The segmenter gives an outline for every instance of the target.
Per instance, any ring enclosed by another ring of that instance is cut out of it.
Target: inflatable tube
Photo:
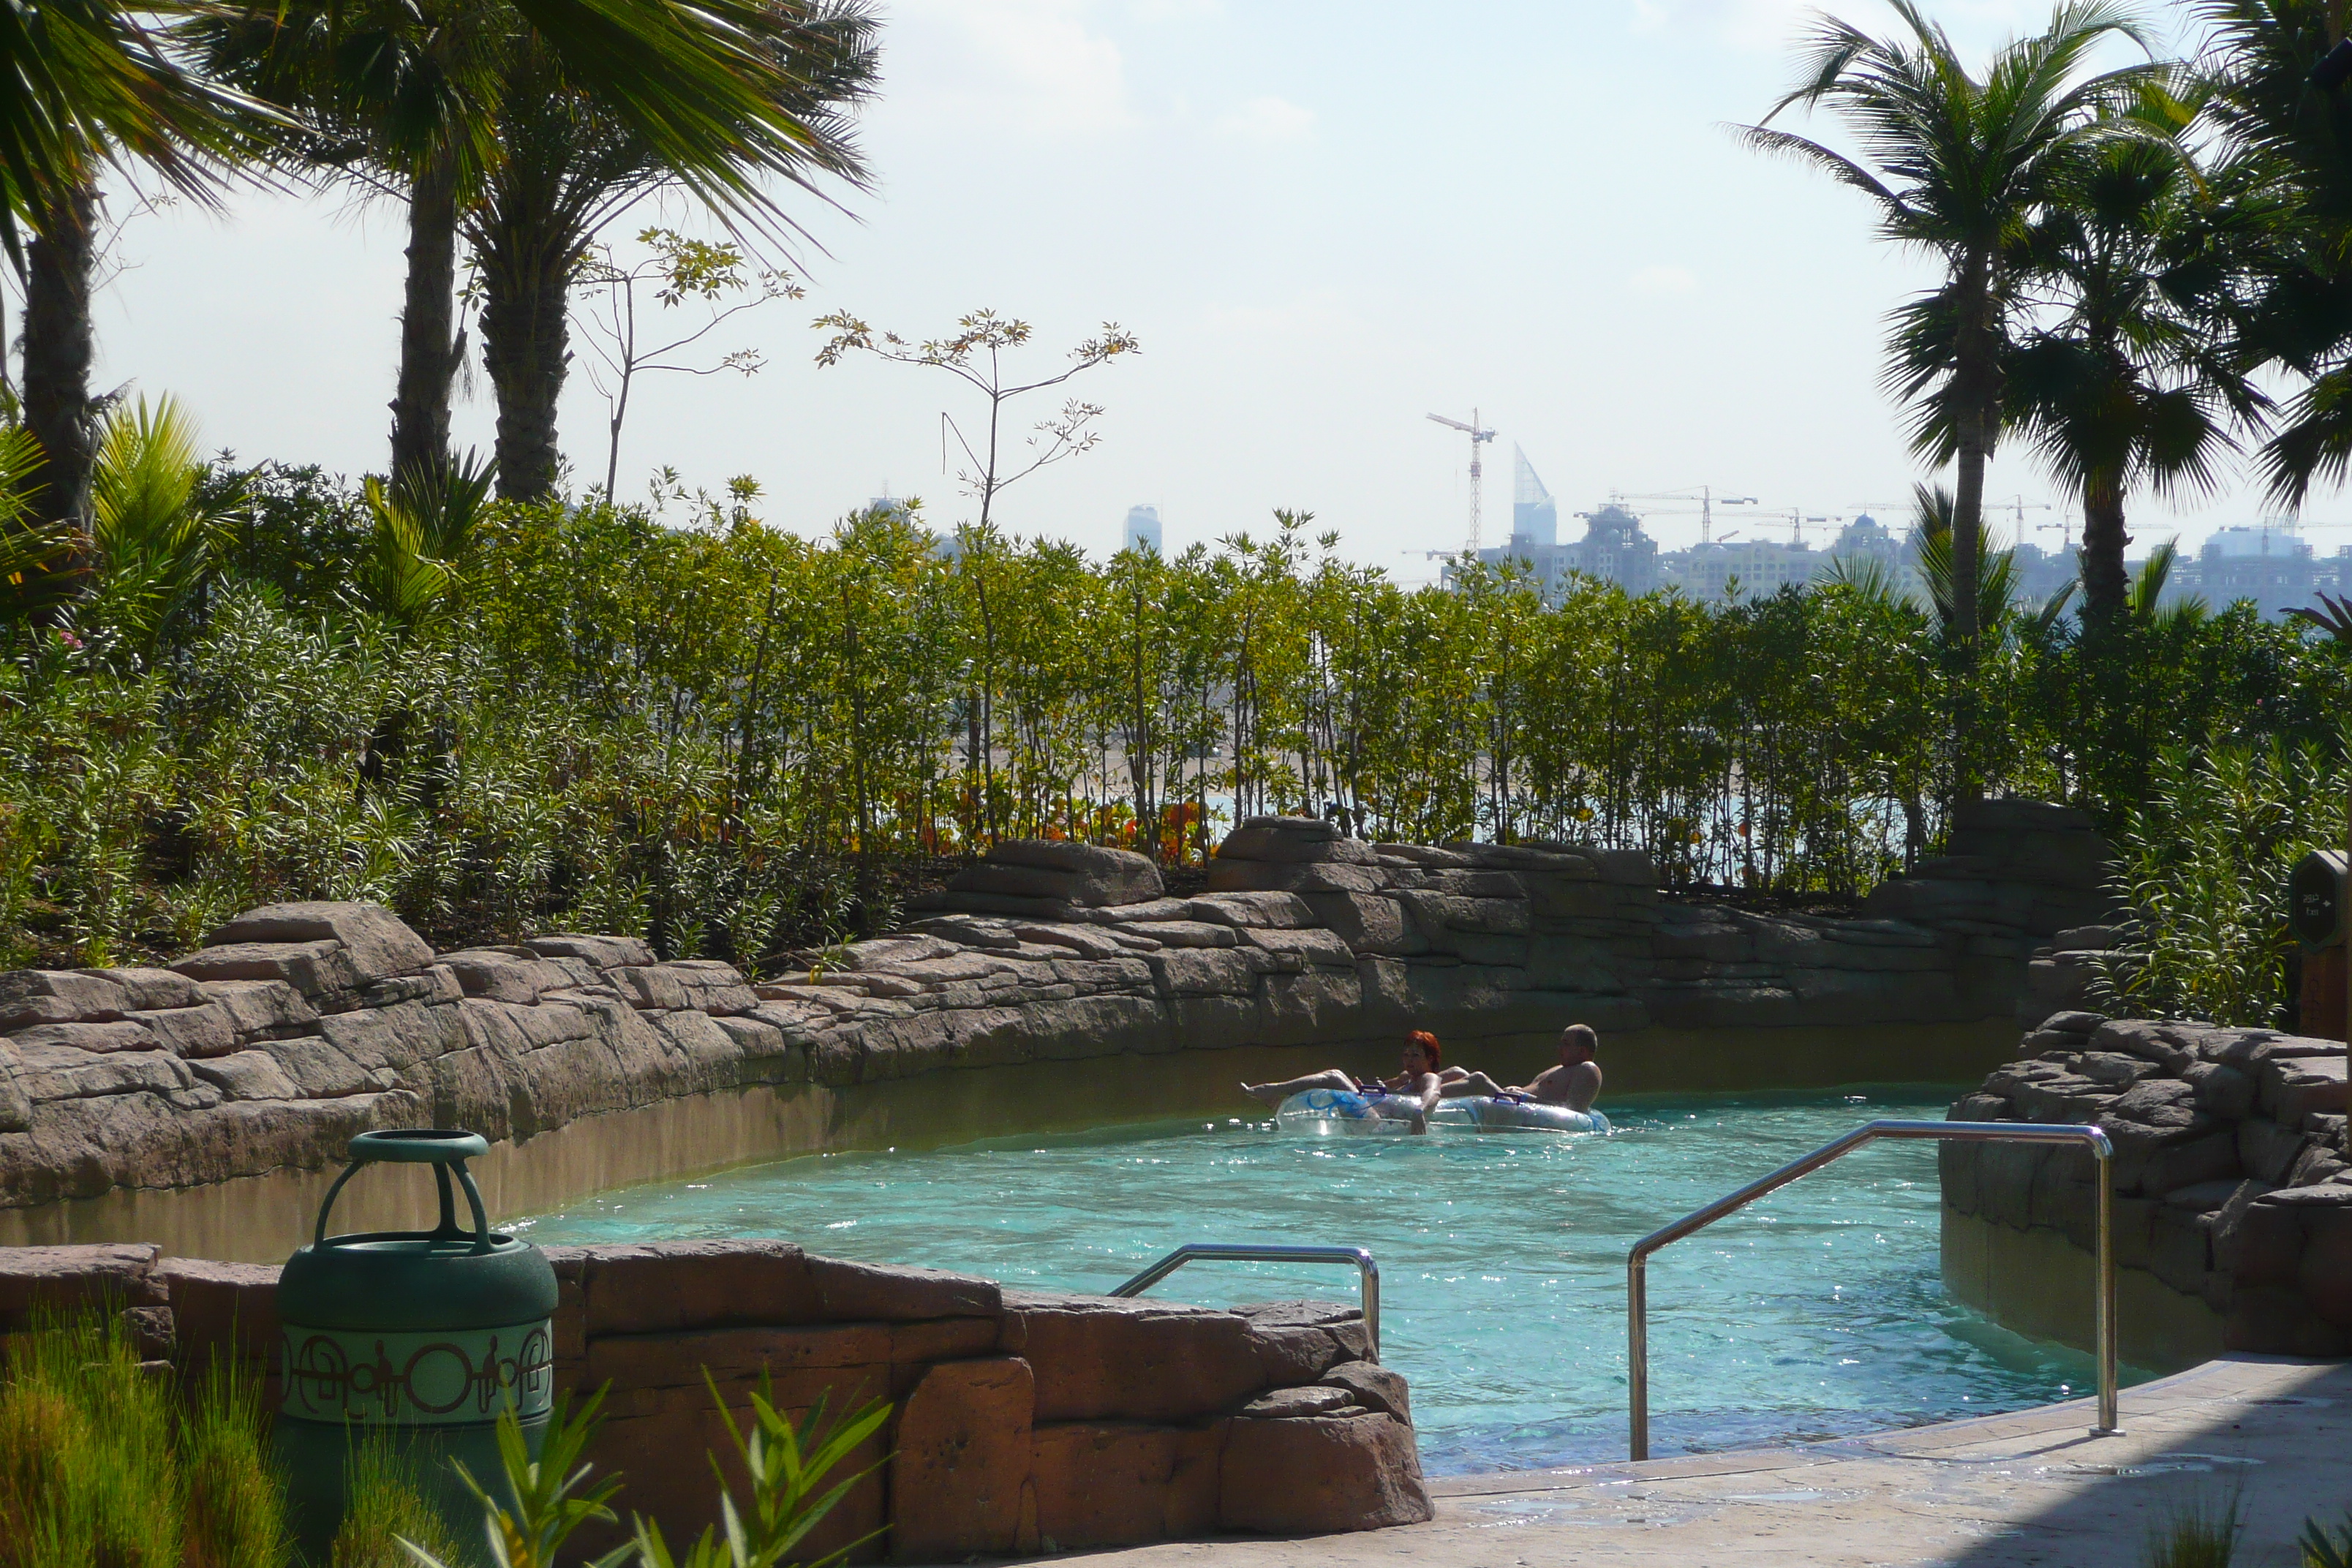
[[[1411,1119],[1419,1110],[1419,1100],[1384,1094],[1367,1094],[1318,1088],[1288,1097],[1276,1108],[1276,1121],[1282,1131],[1320,1136],[1347,1136],[1411,1134]]]
[[[1606,1116],[1597,1110],[1579,1111],[1563,1106],[1517,1099],[1469,1096],[1444,1100],[1429,1118],[1432,1130],[1467,1131],[1482,1132],[1535,1131],[1571,1133],[1606,1133],[1612,1130]]]

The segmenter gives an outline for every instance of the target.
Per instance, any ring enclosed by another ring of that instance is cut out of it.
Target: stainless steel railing
[[[2089,1146],[2098,1162],[2095,1299],[2095,1324],[2099,1387],[2097,1436],[2118,1432],[2115,1277],[2111,1231],[2112,1205],[2111,1147],[2105,1134],[2096,1126],[1883,1120],[1871,1121],[1640,1240],[1628,1253],[1629,1375],[1632,1459],[1649,1458],[1649,1428],[1645,1267],[1650,1255],[1870,1142],[1881,1139],[1977,1142],[2074,1142]]]
[[[1108,1293],[1118,1297],[1135,1297],[1192,1260],[1328,1263],[1346,1263],[1359,1268],[1361,1310],[1370,1343],[1369,1359],[1378,1363],[1380,1352],[1380,1281],[1378,1267],[1369,1249],[1332,1246],[1257,1246],[1191,1242],[1176,1249]]]

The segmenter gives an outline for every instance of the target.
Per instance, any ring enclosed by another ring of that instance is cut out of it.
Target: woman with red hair
[[[1414,1132],[1426,1132],[1426,1114],[1437,1105],[1444,1081],[1465,1076],[1460,1068],[1444,1068],[1440,1042],[1428,1031],[1414,1031],[1407,1036],[1402,1048],[1399,1073],[1386,1079],[1360,1080],[1341,1069],[1331,1069],[1287,1080],[1257,1084],[1242,1083],[1244,1092],[1270,1106],[1278,1106],[1291,1096],[1315,1089],[1328,1089],[1372,1097],[1384,1094],[1418,1101],[1418,1110],[1410,1118]]]

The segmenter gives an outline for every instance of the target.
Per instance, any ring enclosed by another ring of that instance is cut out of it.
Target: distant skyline
[[[770,521],[811,534],[876,495],[920,496],[935,526],[970,514],[940,471],[940,412],[973,412],[945,375],[870,362],[817,370],[813,317],[841,309],[912,338],[935,335],[978,305],[1034,322],[1042,364],[1110,320],[1139,333],[1144,350],[1069,389],[1105,405],[1099,448],[1022,482],[997,503],[1006,527],[1116,550],[1129,506],[1157,505],[1168,550],[1268,526],[1275,507],[1308,509],[1350,556],[1425,582],[1466,524],[1466,442],[1423,416],[1480,416],[1501,434],[1486,452],[1486,541],[1507,538],[1515,441],[1557,498],[1563,542],[1606,497],[1701,485],[1830,516],[1864,505],[1895,527],[1918,469],[1877,382],[1885,312],[1930,274],[1874,241],[1863,201],[1809,171],[1746,153],[1723,127],[1762,115],[1787,83],[1805,6],[1795,0],[1507,0],[1457,15],[1376,0],[1246,5],[1218,0],[898,0],[886,8],[883,94],[863,131],[877,186],[833,210],[796,196],[807,300],[765,307],[720,331],[769,361],[759,376],[655,377],[638,389],[622,452],[622,499],[639,498],[657,464],[715,490],[739,472],[761,481]],[[399,208],[239,190],[218,216],[181,205],[130,223],[100,310],[100,384],[182,395],[215,446],[356,473],[383,465],[404,236]],[[2273,508],[2236,477],[2214,499],[2133,502],[2135,545],[2258,520]],[[604,418],[578,346],[562,424],[577,483],[603,474]],[[1948,0],[1930,6],[1972,50],[2048,16],[2022,0]],[[2058,499],[2015,447],[1995,461],[1988,493]],[[457,438],[488,448],[493,411],[478,366]],[[646,206],[622,221],[622,236],[656,221],[709,232],[691,212]],[[1649,528],[1670,549],[1696,539],[1696,518],[1654,517]],[[1875,31],[1895,24],[1877,0],[1830,7]],[[2321,495],[2312,521],[2352,522],[2352,498]],[[2309,532],[2321,554],[2352,541],[2350,525]]]

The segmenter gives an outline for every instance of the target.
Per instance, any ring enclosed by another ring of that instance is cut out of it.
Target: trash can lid
[[[552,1264],[538,1247],[511,1236],[492,1233],[488,1250],[478,1250],[472,1233],[377,1232],[332,1238],[326,1246],[308,1245],[292,1254],[281,1271],[276,1298],[280,1323],[313,1328],[395,1332],[486,1328],[536,1321],[552,1315],[560,1295]]]

